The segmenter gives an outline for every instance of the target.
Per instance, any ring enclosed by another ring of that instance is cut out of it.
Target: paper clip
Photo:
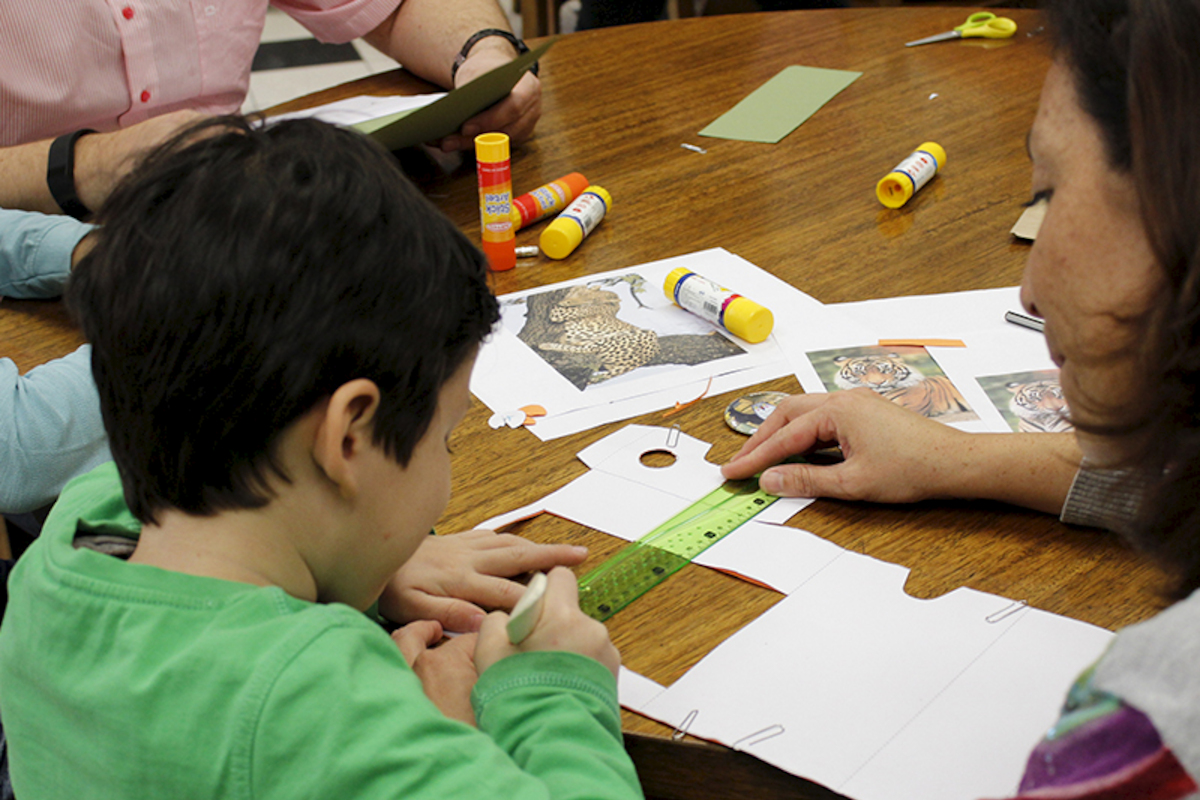
[[[707,154],[707,149],[688,143],[682,143],[680,146],[684,149],[697,153],[702,154]]]
[[[986,622],[993,624],[997,623],[1020,611],[1028,605],[1026,600],[1012,601],[1008,606],[984,618]]]
[[[687,734],[687,730],[694,721],[698,715],[698,709],[693,709],[687,714],[683,720],[673,731],[670,738],[674,741],[681,740]]]
[[[673,449],[678,445],[681,429],[679,425],[675,423],[668,431],[665,447],[669,449]]]
[[[738,750],[744,742],[748,746],[753,746],[782,734],[786,731],[783,725],[775,724],[762,729],[746,736],[738,740],[731,745],[732,749]]]

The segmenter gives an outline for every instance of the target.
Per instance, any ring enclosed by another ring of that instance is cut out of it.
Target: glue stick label
[[[480,197],[483,240],[488,241],[502,241],[512,236],[512,225],[510,217],[512,197],[510,161],[506,159],[502,161],[477,163]]]
[[[725,327],[724,316],[726,308],[731,301],[741,295],[729,291],[707,279],[694,273],[689,273],[679,279],[674,288],[674,301],[681,307],[711,322]]]
[[[566,195],[558,185],[553,183],[533,189],[529,194],[537,204],[536,217],[543,216],[554,209],[566,204]]]
[[[922,187],[937,173],[938,165],[937,160],[928,152],[921,150],[916,150],[892,170],[893,173],[901,173],[905,175],[912,181],[914,193]]]
[[[559,219],[570,219],[577,223],[582,229],[585,237],[596,227],[606,214],[607,207],[602,197],[594,192],[584,192],[564,211],[560,214]]]

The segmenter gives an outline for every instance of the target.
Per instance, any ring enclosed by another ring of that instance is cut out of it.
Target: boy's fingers
[[[436,620],[421,620],[404,626],[390,634],[399,648],[407,663],[411,666],[426,649],[441,640],[443,633],[442,626]]]

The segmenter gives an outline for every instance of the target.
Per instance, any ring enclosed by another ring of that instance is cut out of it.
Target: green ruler
[[[622,550],[583,577],[579,584],[579,599],[582,610],[594,619],[605,621],[684,566],[699,554],[779,499],[762,491],[756,479],[727,482]]]

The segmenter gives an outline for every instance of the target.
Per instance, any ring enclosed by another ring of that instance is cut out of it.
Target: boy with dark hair
[[[224,119],[167,144],[122,183],[102,212],[95,247],[80,264],[67,291],[93,347],[93,370],[115,462],[71,483],[12,577],[10,603],[0,638],[0,692],[15,791],[25,797],[639,797],[637,778],[622,745],[614,686],[619,657],[602,626],[580,612],[570,570],[552,570],[540,622],[522,645],[508,644],[502,611],[489,615],[478,632],[433,648],[442,626],[418,621],[389,636],[364,614],[427,536],[450,496],[448,437],[469,404],[468,381],[476,350],[498,316],[481,254],[399,174],[388,154],[356,134],[307,120],[259,129]],[[127,561],[105,553],[103,545],[137,540]],[[468,696],[479,731],[440,712],[471,719]]]

